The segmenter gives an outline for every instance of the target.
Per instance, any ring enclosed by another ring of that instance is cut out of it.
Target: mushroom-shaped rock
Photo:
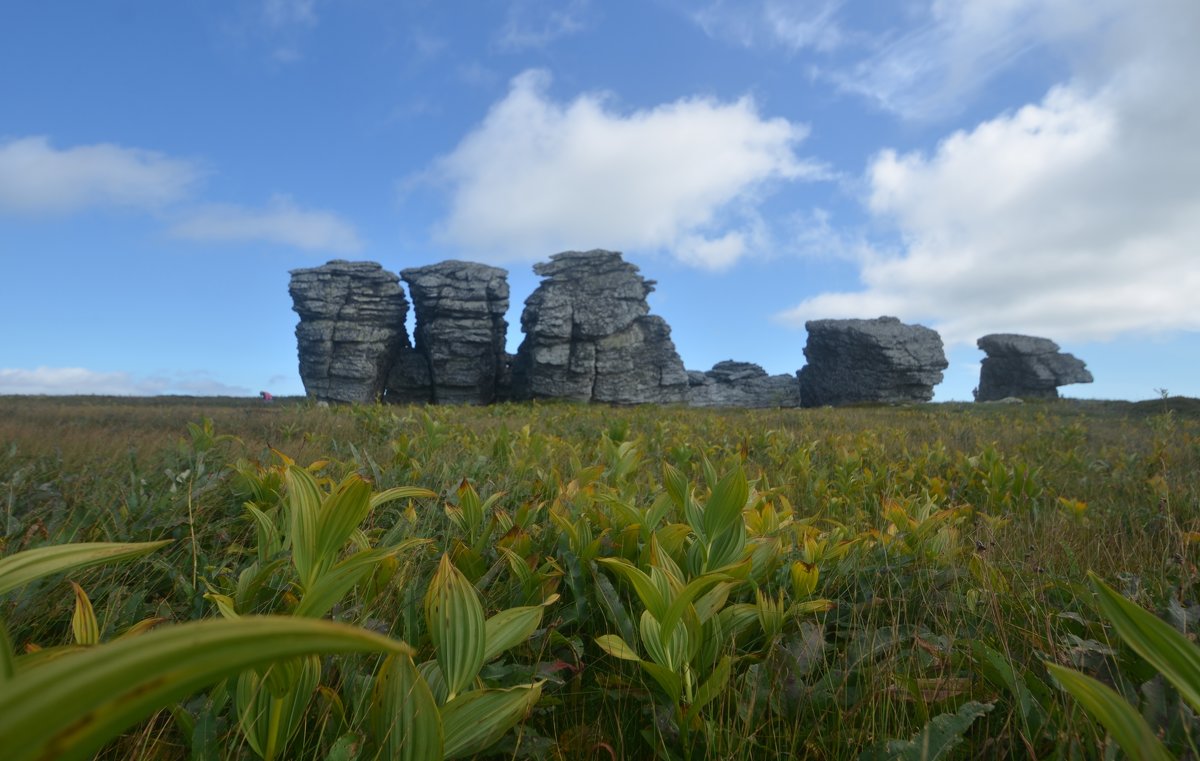
[[[987,354],[981,365],[980,382],[976,394],[976,401],[984,402],[1013,398],[1058,399],[1057,387],[1074,383],[1091,383],[1093,379],[1084,362],[1070,354],[1060,352],[1058,345],[1050,339],[1017,334],[989,334],[978,339],[977,346]]]
[[[808,338],[804,351],[808,363],[798,373],[802,407],[833,406],[863,402],[886,403],[926,402],[932,399],[934,386],[941,382],[944,369],[948,366],[941,339],[937,332],[924,326],[903,324],[898,318],[885,316],[873,319],[828,319],[807,321]]]

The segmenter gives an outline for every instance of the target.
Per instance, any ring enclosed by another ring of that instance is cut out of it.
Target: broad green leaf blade
[[[302,718],[320,679],[320,662],[315,656],[309,656],[298,662],[276,663],[271,666],[266,679],[253,669],[242,671],[237,680],[235,695],[238,724],[244,736],[255,751],[264,758],[275,758],[285,751],[288,743],[299,729]],[[288,676],[284,678],[284,689],[273,688],[270,683],[275,670],[285,666]]]
[[[661,687],[673,703],[678,704],[682,697],[682,680],[678,674],[656,663],[643,660],[639,664]]]
[[[342,482],[331,495],[322,502],[317,521],[316,549],[314,571],[318,574],[334,564],[354,531],[371,512],[370,497],[372,490],[370,484],[357,475],[351,475]],[[305,581],[310,584],[318,581],[319,575]]]
[[[301,580],[306,584],[311,582],[317,558],[317,544],[318,524],[322,500],[321,491],[315,479],[308,470],[290,464],[285,473],[287,489],[286,504],[288,512],[288,538],[291,544],[292,559]]]
[[[11,678],[12,678],[15,672],[15,656],[12,647],[11,640],[6,627],[2,619],[0,619],[0,687]]]
[[[99,627],[91,601],[81,586],[74,582],[70,582],[75,596],[75,606],[72,617],[72,632],[76,644],[88,646],[99,644],[100,638]]]
[[[305,590],[299,604],[292,613],[296,616],[316,618],[322,617],[332,609],[354,585],[368,573],[377,564],[395,553],[394,549],[361,551],[347,557],[322,574],[311,587]]]
[[[728,655],[724,655],[721,659],[707,680],[697,689],[694,700],[688,710],[687,715],[689,719],[696,716],[705,706],[724,691],[729,680],[732,662],[732,658]]]
[[[613,634],[599,636],[595,640],[596,644],[603,650],[610,655],[619,659],[633,661],[640,661],[641,659],[637,653],[624,639],[617,635]]]
[[[244,507],[250,515],[256,526],[257,544],[257,552],[260,562],[264,563],[282,549],[282,542],[278,529],[272,519],[250,502],[245,502]]]
[[[733,527],[736,521],[742,521],[742,511],[745,507],[749,494],[748,483],[742,468],[738,467],[726,475],[713,490],[711,497],[705,505],[703,518],[706,535],[712,538]]]
[[[407,486],[400,486],[391,488],[373,495],[370,500],[370,507],[374,509],[385,503],[399,499],[412,498],[434,498],[438,495],[431,490],[419,487]]]
[[[449,759],[459,758],[479,753],[495,743],[524,717],[541,697],[541,682],[533,685],[503,689],[478,690],[460,695],[440,708],[444,735],[444,758]]]
[[[482,606],[475,588],[450,560],[450,555],[444,553],[427,592],[425,603],[427,624],[439,664],[448,688],[448,699],[452,700],[474,681],[483,664],[486,642],[486,628]]]
[[[636,630],[631,618],[612,583],[606,575],[593,570],[592,577],[596,595],[608,618],[625,641],[636,641]]]
[[[443,757],[443,728],[437,705],[429,686],[419,673],[411,658],[406,655],[389,656],[382,666],[373,688],[369,718],[369,725],[383,758],[401,761],[441,761]]]
[[[1200,710],[1200,649],[1167,623],[1129,601],[1106,585],[1094,574],[1089,573],[1089,578],[1097,594],[1097,606],[1112,625],[1122,640],[1159,671],[1178,691],[1194,710]]]
[[[0,560],[0,595],[43,577],[69,570],[77,570],[102,564],[138,558],[170,543],[170,539],[156,542],[134,543],[75,543],[44,547],[21,551]]]
[[[35,759],[80,760],[89,758],[98,748],[136,722],[207,685],[251,667],[300,655],[348,652],[383,652],[412,653],[407,644],[360,629],[326,621],[285,617],[245,617],[238,620],[210,620],[160,628],[144,635],[101,645],[18,674],[0,690],[0,748],[5,749],[6,761],[31,761]]]
[[[718,573],[711,573],[694,579],[685,586],[675,597],[659,621],[662,641],[664,645],[674,633],[675,627],[681,617],[694,600],[719,583],[731,580],[729,575]]]
[[[489,661],[515,646],[528,641],[541,622],[544,610],[542,606],[526,606],[507,609],[488,618],[485,623],[485,635],[484,662]]]
[[[617,558],[600,558],[597,562],[617,572],[631,584],[644,605],[656,618],[665,614],[667,606],[664,596],[649,576],[644,572],[623,559]]]
[[[1113,690],[1097,680],[1067,668],[1047,663],[1046,668],[1055,679],[1087,710],[1089,714],[1104,726],[1130,758],[1142,761],[1168,761],[1172,758],[1152,729],[1135,709]]]
[[[961,740],[963,735],[977,718],[993,710],[992,704],[969,701],[961,706],[956,713],[941,714],[932,718],[921,731],[908,740],[888,740],[882,747],[866,752],[859,757],[860,761],[941,761]]]

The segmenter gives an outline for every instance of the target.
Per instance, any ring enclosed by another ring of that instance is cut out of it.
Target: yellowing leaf
[[[474,681],[483,663],[486,647],[486,627],[482,605],[473,586],[451,561],[448,554],[444,553],[430,585],[425,600],[426,621],[436,652],[437,660],[448,687],[448,700],[452,700]]]
[[[99,628],[92,604],[86,593],[81,586],[74,582],[70,582],[75,594],[75,606],[72,618],[72,632],[76,644],[87,646],[99,644],[100,640]]]

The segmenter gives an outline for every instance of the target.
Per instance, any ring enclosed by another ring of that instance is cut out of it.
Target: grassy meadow
[[[1200,401],[1192,399],[753,411],[539,404],[485,407],[316,406],[301,400],[2,398],[0,402],[0,558],[63,543],[170,542],[111,562],[66,564],[0,592],[0,614],[11,648],[0,668],[0,710],[46,693],[22,726],[0,717],[2,757],[125,759],[372,759],[377,758],[722,759],[1121,758],[1116,736],[1050,675],[1058,665],[1107,684],[1139,715],[1172,757],[1200,757],[1200,721],[1184,690],[1120,636],[1098,608],[1090,573],[1191,641],[1200,630]],[[132,676],[174,686],[120,721],[108,703],[69,702],[134,700],[115,685]],[[301,627],[323,618],[356,627],[362,646],[305,646]],[[241,655],[211,627],[183,646],[170,633],[211,618],[245,628]],[[18,754],[38,718],[68,705],[80,715],[45,719],[50,744]],[[187,683],[180,674],[188,647],[213,672]],[[108,722],[90,741],[74,756],[64,749],[88,726]],[[113,674],[86,683],[107,661]]]

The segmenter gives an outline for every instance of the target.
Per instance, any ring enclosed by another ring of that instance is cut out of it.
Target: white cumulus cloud
[[[707,97],[686,98],[652,108],[624,113],[614,108],[603,94],[584,94],[565,104],[548,97],[549,75],[529,70],[515,78],[506,97],[494,105],[482,123],[449,154],[436,162],[431,173],[451,187],[450,211],[438,231],[442,240],[495,260],[536,259],[561,250],[596,248],[668,250],[687,263],[715,269],[729,266],[749,250],[748,242],[757,236],[754,203],[772,181],[821,177],[824,170],[794,154],[807,128],[780,118],[762,118],[752,98],[723,102]]]
[[[15,368],[0,368],[0,395],[89,395],[146,396],[170,394],[208,396],[216,395],[247,396],[252,393],[249,389],[220,382],[203,372],[174,373],[170,376],[136,376],[127,372],[104,372],[75,367],[41,367],[31,369]]]
[[[53,146],[46,136],[33,136],[0,141],[0,211],[21,214],[51,214],[72,212],[91,207],[119,207],[154,209],[186,197],[202,173],[196,163],[169,157],[157,152],[105,143],[60,149]]]
[[[362,243],[354,226],[331,211],[304,209],[285,196],[275,196],[264,209],[225,204],[216,204],[199,207],[189,212],[169,229],[170,234],[179,238],[212,242],[259,242],[290,246],[307,250],[352,253],[361,249]]]
[[[883,151],[874,158],[867,173],[870,211],[895,225],[905,242],[897,254],[867,253],[861,257],[861,291],[819,294],[782,315],[794,323],[821,317],[864,317],[888,314],[933,322],[951,342],[967,343],[988,332],[1026,332],[1067,340],[1105,339],[1124,334],[1200,329],[1200,311],[1194,303],[1200,288],[1200,157],[1195,140],[1200,131],[1200,98],[1190,78],[1200,69],[1200,51],[1189,30],[1200,28],[1200,5],[1186,0],[1154,0],[1130,9],[1100,41],[1083,74],[1054,88],[1040,101],[950,135],[930,154]]]

